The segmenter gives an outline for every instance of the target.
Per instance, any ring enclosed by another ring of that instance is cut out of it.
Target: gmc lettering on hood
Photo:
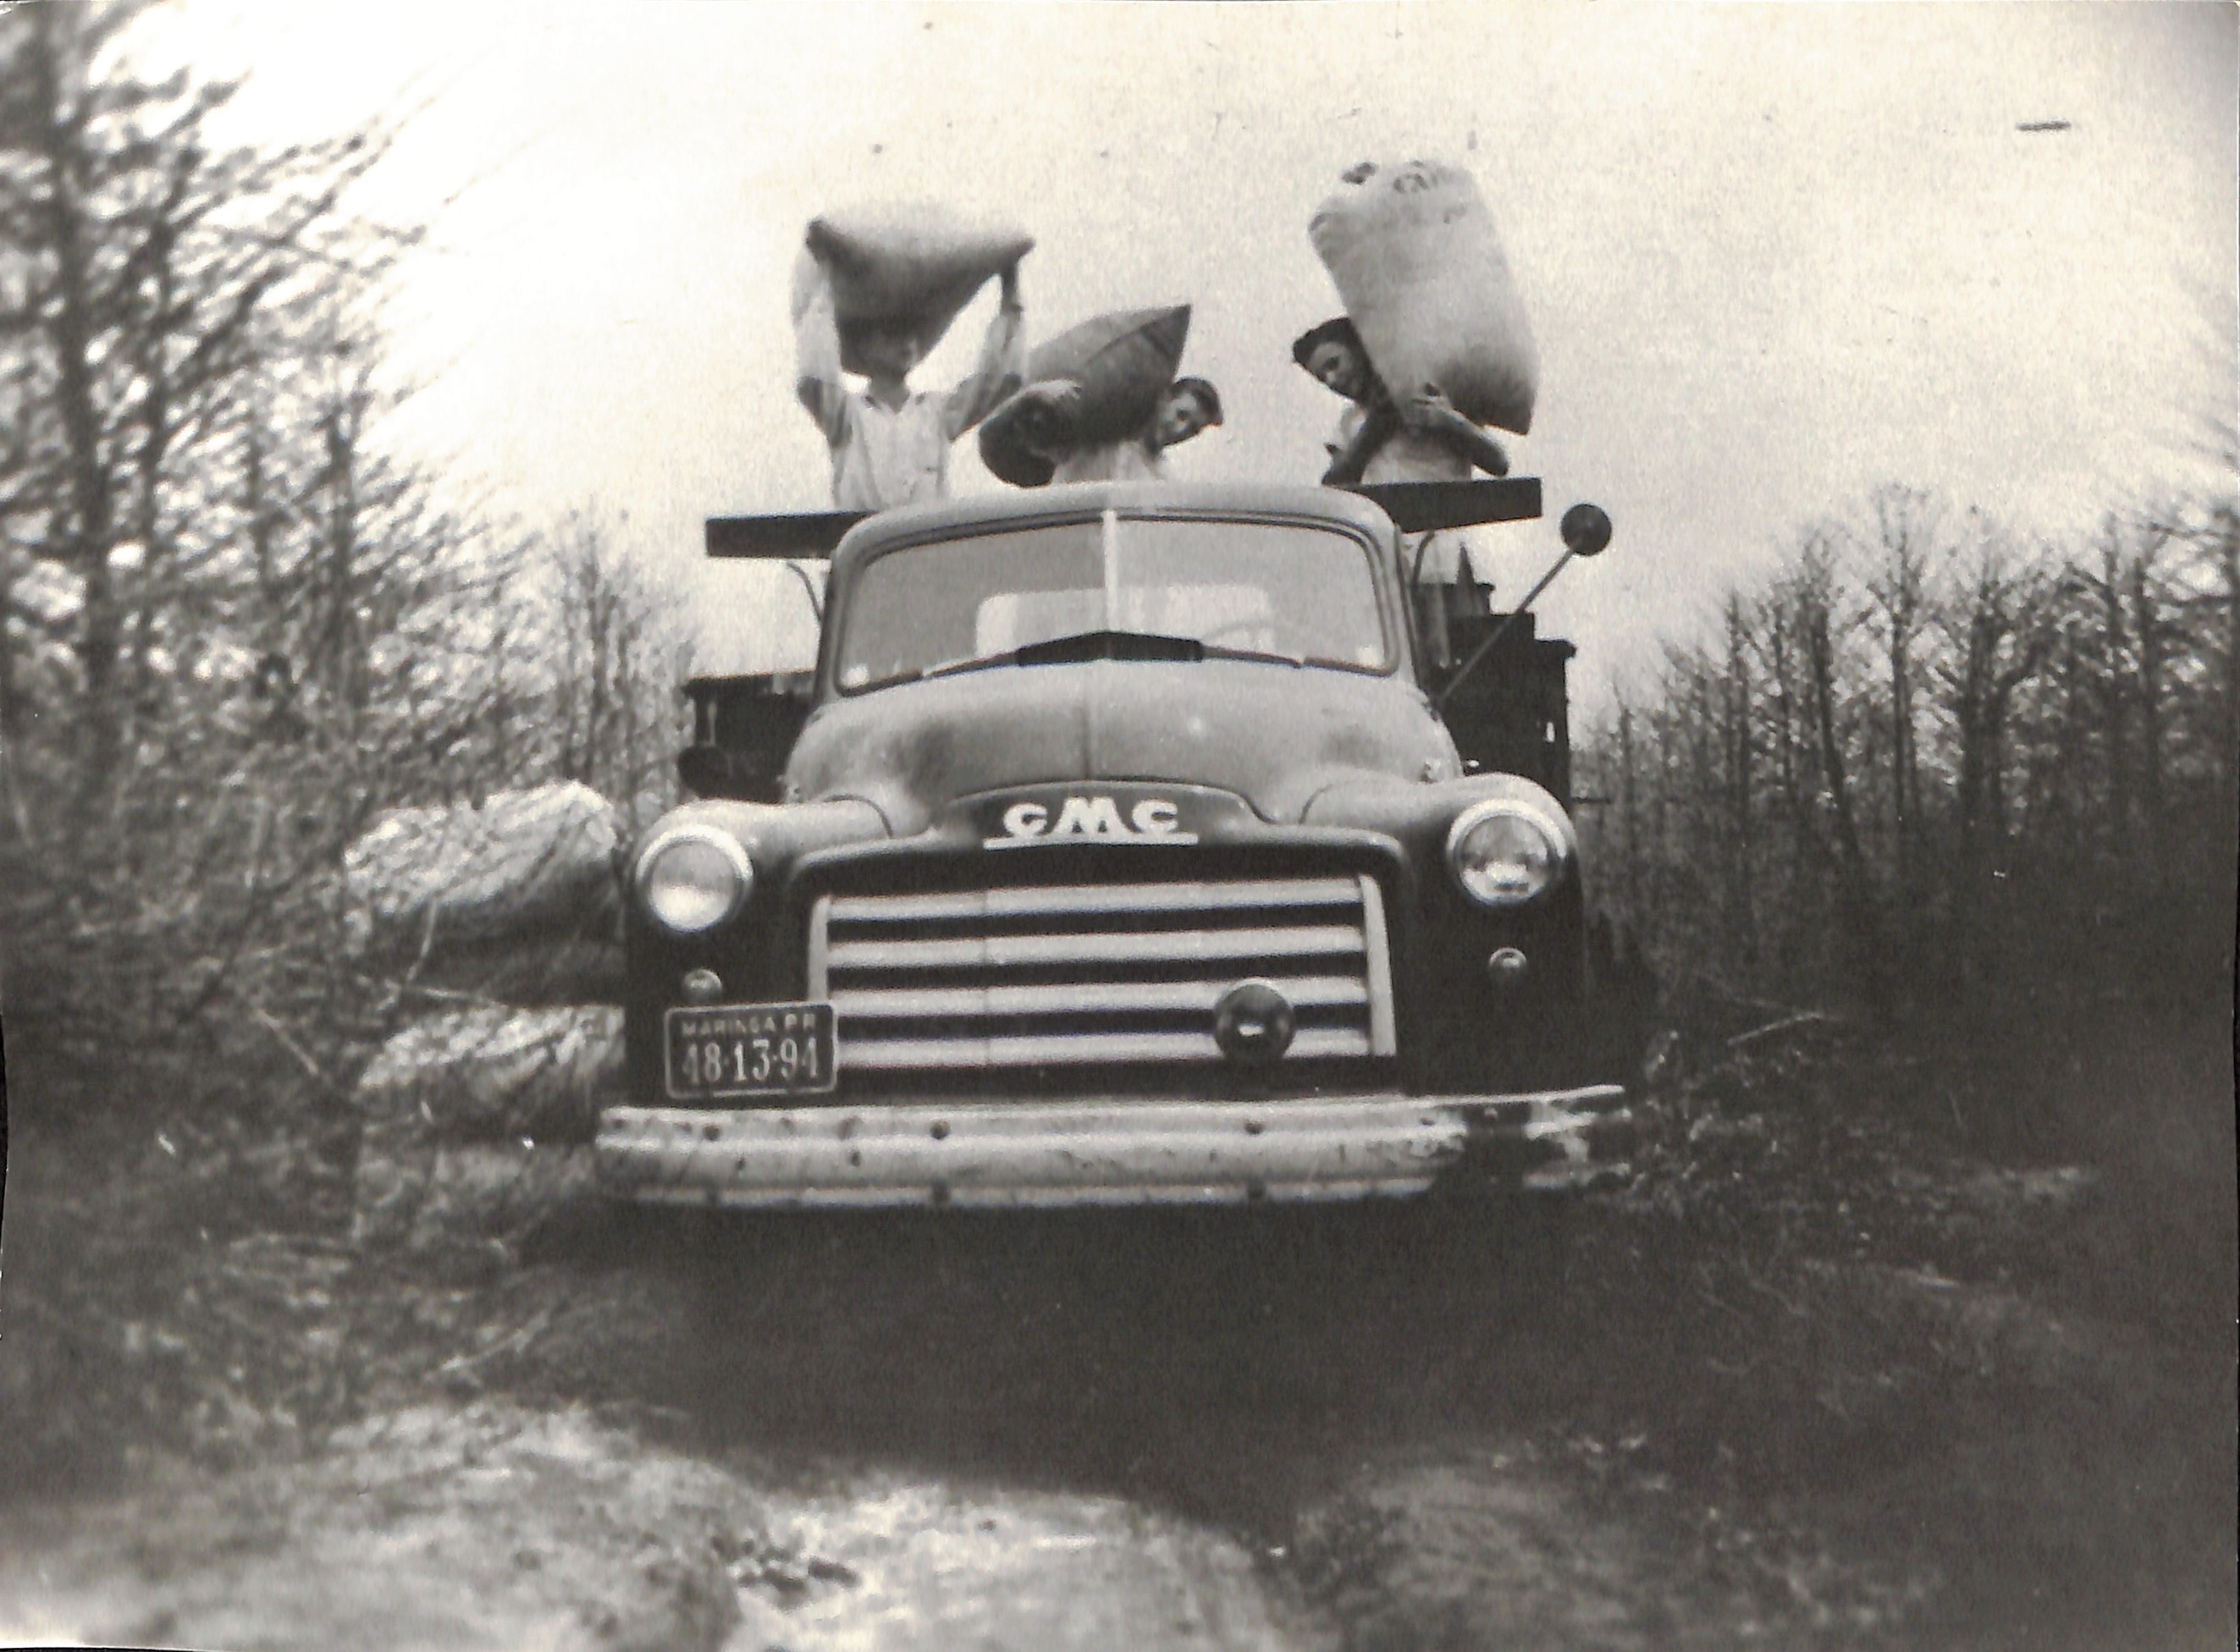
[[[1040,842],[1088,839],[1141,843],[1190,844],[1197,843],[1197,834],[1181,829],[1178,807],[1172,801],[1153,797],[1133,802],[1123,813],[1120,804],[1110,796],[1067,796],[1053,817],[1050,805],[1024,800],[1009,806],[1001,817],[1002,834],[983,838],[983,848],[997,849],[1016,848]]]

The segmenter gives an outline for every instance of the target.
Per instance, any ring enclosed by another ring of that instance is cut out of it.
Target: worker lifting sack
[[[1469,174],[1436,161],[1413,160],[1389,168],[1366,163],[1348,172],[1341,187],[1320,204],[1310,221],[1310,236],[1380,378],[1395,398],[1403,400],[1423,384],[1435,384],[1471,421],[1525,435],[1530,430],[1539,375],[1538,356],[1524,309],[1488,209]]]
[[[822,215],[810,221],[795,272],[792,306],[797,322],[806,304],[816,263],[821,260],[830,276],[842,345],[842,365],[851,373],[864,371],[856,355],[856,327],[871,322],[913,328],[923,354],[929,355],[984,283],[1023,257],[1035,240],[1015,225],[970,219],[932,203],[862,204]]]
[[[1190,304],[1104,313],[1077,324],[1031,350],[1026,376],[1029,385],[1065,380],[1079,387],[1063,433],[1033,429],[1040,410],[1015,397],[995,410],[979,428],[980,453],[991,475],[1014,485],[1034,488],[1049,483],[1056,466],[1043,450],[1056,442],[1069,447],[1089,447],[1135,436],[1149,423],[1179,367],[1191,319]]]

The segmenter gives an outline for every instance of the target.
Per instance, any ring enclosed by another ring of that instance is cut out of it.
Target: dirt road
[[[1676,1592],[1675,1565],[1700,1573],[1643,1439],[1596,1439],[1561,1402],[1565,1376],[1532,1327],[1562,1319],[1560,1281],[1509,1278],[1467,1223],[1377,1209],[1275,1220],[1161,1216],[777,1223],[649,1265],[611,1255],[539,1265],[504,1282],[484,1356],[438,1368],[447,1401],[385,1411],[337,1436],[307,1462],[182,1486],[20,1529],[0,1581],[9,1633],[210,1646],[594,1645],[823,1648],[1228,1648],[1523,1644],[1601,1648],[1728,1643],[1769,1614],[1700,1575]],[[1903,1609],[1905,1585],[1857,1574],[1813,1615],[1867,1629]]]
[[[1704,1106],[1676,1124],[1688,1149],[1623,1200],[1579,1210],[1567,1236],[1422,1208],[1295,1213],[790,1220],[705,1236],[626,1221],[514,1261],[359,1268],[297,1329],[349,1355],[379,1342],[389,1361],[349,1427],[229,1475],[184,1467],[103,1504],[20,1509],[0,1520],[0,1635],[212,1647],[1108,1648],[2183,1647],[2230,1642],[2231,1363],[2211,1316],[2195,1341],[2094,1294],[2096,1246],[2127,1241],[2096,1176],[1910,1159],[1871,1131],[1830,1132],[1805,1116]]]

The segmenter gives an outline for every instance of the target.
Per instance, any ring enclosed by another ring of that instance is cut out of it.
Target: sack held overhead
[[[805,283],[819,259],[830,275],[846,370],[861,372],[852,339],[857,325],[870,322],[911,326],[929,354],[986,281],[1018,260],[1034,245],[1033,237],[1011,224],[971,221],[934,203],[865,204],[824,214],[810,221],[795,276],[792,312],[797,320],[806,302]]]
[[[1309,234],[1380,377],[1396,398],[1427,383],[1436,384],[1462,412],[1477,423],[1524,434],[1530,430],[1540,365],[1527,317],[1491,216],[1469,174],[1436,161],[1413,160],[1397,167],[1359,167],[1313,214]]]

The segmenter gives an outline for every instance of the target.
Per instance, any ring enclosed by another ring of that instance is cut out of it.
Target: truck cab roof
[[[1159,514],[1305,520],[1350,528],[1377,543],[1389,543],[1394,526],[1385,512],[1360,494],[1310,485],[1223,483],[1130,482],[1073,483],[963,497],[890,510],[866,517],[846,533],[833,554],[833,580],[842,583],[859,562],[896,544],[944,537],[961,530],[1014,528],[1044,521],[1077,519],[1110,509],[1132,515]]]

